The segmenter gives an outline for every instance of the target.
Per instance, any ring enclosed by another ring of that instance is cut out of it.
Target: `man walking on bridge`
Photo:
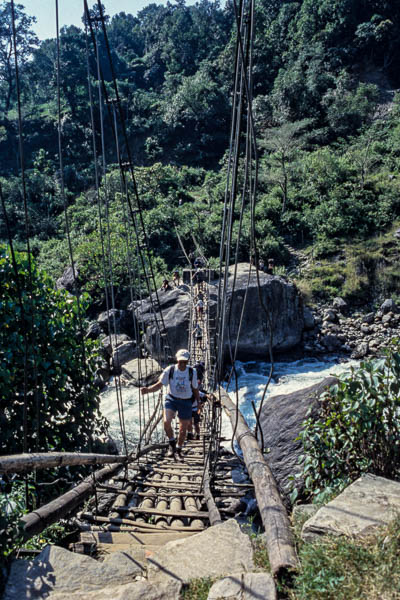
[[[193,396],[199,403],[199,395],[197,375],[196,370],[188,365],[190,354],[188,350],[182,349],[176,353],[177,365],[171,365],[166,368],[161,375],[158,382],[148,387],[142,387],[141,390],[142,395],[160,390],[162,386],[168,387],[165,403],[164,412],[164,429],[169,440],[169,451],[168,456],[175,456],[175,452],[182,459],[182,449],[186,436],[187,431],[191,423],[192,415],[192,402]],[[172,421],[178,412],[179,426],[178,444],[176,442],[172,427]]]

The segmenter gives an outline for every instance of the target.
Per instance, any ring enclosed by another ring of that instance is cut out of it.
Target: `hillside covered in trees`
[[[400,213],[400,99],[395,90],[400,87],[400,5],[382,0],[349,0],[293,1],[257,0],[256,7],[254,53],[254,114],[259,151],[259,180],[256,210],[256,232],[262,257],[273,256],[282,264],[288,261],[287,245],[312,245],[315,256],[330,256],[350,240],[362,240],[386,230]],[[181,251],[173,234],[175,226],[190,248],[192,232],[208,257],[218,257],[225,184],[233,82],[233,58],[235,43],[235,5],[204,0],[191,7],[182,1],[164,6],[151,4],[134,16],[122,13],[106,19],[109,43],[131,150],[157,275],[161,277],[179,264]],[[72,26],[62,28],[60,72],[64,179],[73,247],[82,275],[94,300],[101,304],[99,216],[94,189],[95,178],[87,69],[88,65],[96,134],[98,172],[102,173],[100,119],[104,126],[104,143],[108,182],[102,177],[100,194],[107,195],[111,242],[115,255],[114,277],[123,296],[127,281],[120,240],[126,240],[120,201],[120,186],[112,124],[103,101],[100,113],[97,83],[98,76],[92,37],[96,38],[101,72],[107,93],[113,97],[112,74],[101,24],[92,32]],[[17,31],[27,197],[32,247],[41,267],[56,279],[69,263],[61,190],[57,132],[57,96],[56,39],[39,42],[32,31],[32,19],[17,5]],[[0,177],[13,239],[22,249],[25,237],[24,212],[21,191],[16,83],[11,44],[10,2],[1,2],[0,13]],[[0,240],[8,239],[3,215],[0,210]],[[244,241],[240,256],[248,261],[249,249]],[[249,228],[249,214],[244,214],[244,226]]]

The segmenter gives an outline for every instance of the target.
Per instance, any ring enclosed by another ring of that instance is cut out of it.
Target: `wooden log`
[[[74,488],[51,502],[22,517],[23,527],[23,538],[25,541],[37,534],[50,525],[56,522],[77,508],[94,490],[97,484],[112,478],[122,468],[123,464],[117,464],[112,466],[108,466],[100,470],[95,472]],[[150,445],[141,449],[131,460],[135,460],[157,449],[165,448],[169,445],[160,443]],[[124,459],[123,462],[126,462],[126,457],[119,457]]]
[[[254,484],[254,489],[258,507],[265,530],[265,536],[272,574],[281,575],[292,569],[298,569],[299,564],[295,549],[294,541],[288,517],[273,476],[265,460],[255,436],[249,429],[244,417],[239,410],[236,429],[236,438],[242,450],[245,463],[249,474]],[[222,404],[229,416],[234,428],[238,409],[224,389],[219,388],[219,396]]]
[[[47,453],[27,453],[15,455],[0,456],[0,473],[8,473],[27,472],[34,469],[38,470],[55,467],[103,464],[121,464],[127,461],[127,457],[119,455],[111,455],[87,453],[61,452],[51,452]]]
[[[185,484],[178,482],[177,483],[172,481],[164,483],[154,483],[148,480],[136,480],[136,484],[146,487],[162,488],[182,490],[198,490],[199,487],[198,484],[193,483],[189,483]]]
[[[192,490],[185,492],[179,492],[175,491],[169,492],[161,490],[158,492],[154,492],[153,494],[148,492],[135,492],[135,495],[139,496],[154,497],[159,497],[161,498],[166,497],[166,498],[170,497],[175,498],[191,496],[200,497],[204,497],[204,493],[194,492]]]
[[[22,517],[23,527],[23,537],[24,541],[37,534],[50,525],[56,522],[75,509],[92,493],[97,483],[108,479],[123,466],[119,464],[113,466],[108,466],[88,477],[84,481],[74,488],[51,502]]]
[[[168,517],[187,518],[204,518],[208,520],[209,516],[208,512],[203,512],[195,510],[191,511],[184,510],[178,511],[171,510],[167,509],[149,508],[135,507],[119,507],[116,511],[126,514],[126,513],[141,514],[149,514]]]
[[[221,516],[219,511],[216,505],[210,489],[210,484],[209,471],[207,467],[204,473],[203,483],[204,497],[206,501],[209,514],[209,519],[212,526],[222,522]]]
[[[182,531],[193,531],[193,528],[183,527],[178,529],[170,526],[164,525],[162,527],[158,527],[154,525],[142,522],[137,523],[136,521],[127,518],[111,519],[107,517],[96,516],[89,513],[85,513],[80,515],[88,521],[103,523],[107,525],[126,525],[132,528],[138,528],[138,530],[142,530],[163,531],[167,530]],[[198,528],[198,531],[202,531],[204,528]]]

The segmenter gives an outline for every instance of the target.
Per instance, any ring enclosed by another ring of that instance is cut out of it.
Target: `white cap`
[[[176,359],[177,361],[182,360],[188,361],[190,358],[190,354],[188,350],[184,349],[181,349],[177,351],[176,355]]]

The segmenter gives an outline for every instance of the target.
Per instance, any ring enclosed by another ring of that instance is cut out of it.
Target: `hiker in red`
[[[192,401],[193,397],[199,402],[199,395],[197,375],[196,370],[188,365],[190,354],[187,350],[181,349],[176,354],[177,365],[171,365],[166,368],[161,375],[159,381],[151,386],[141,388],[141,394],[145,394],[157,391],[163,386],[168,387],[164,409],[164,429],[168,437],[170,449],[168,455],[173,456],[177,454],[179,458],[182,458],[182,449],[192,417]],[[178,412],[179,426],[178,444],[176,442],[172,427],[172,421]]]

